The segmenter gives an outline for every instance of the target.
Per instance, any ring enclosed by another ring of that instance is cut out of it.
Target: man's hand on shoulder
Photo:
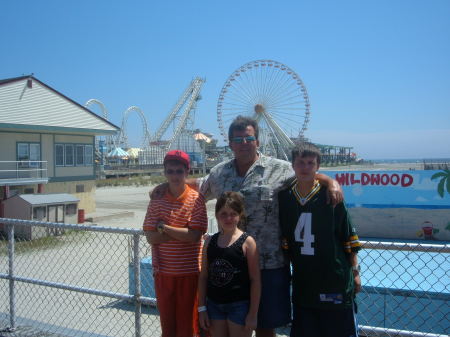
[[[344,199],[342,187],[340,185],[337,181],[333,179],[331,183],[328,187],[327,200],[328,203],[330,203],[334,206],[335,206],[340,203],[343,202]]]
[[[168,183],[166,182],[167,183],[163,183],[156,186],[153,190],[149,191],[149,195],[151,200],[158,200],[163,198],[168,189]]]
[[[330,204],[330,202],[333,206],[335,206],[344,200],[343,193],[343,191],[339,183],[334,179],[326,175],[321,173],[317,173],[316,175],[316,179],[318,179],[320,183],[321,184],[327,187],[327,203]]]
[[[193,189],[197,191],[199,190],[198,179],[196,178],[187,178],[186,180],[186,184]]]

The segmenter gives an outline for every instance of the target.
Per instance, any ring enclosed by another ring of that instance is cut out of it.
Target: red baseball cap
[[[190,168],[190,158],[188,154],[180,150],[171,150],[165,155],[163,163],[165,164],[167,161],[172,160],[177,161],[183,164],[187,167],[188,171]]]

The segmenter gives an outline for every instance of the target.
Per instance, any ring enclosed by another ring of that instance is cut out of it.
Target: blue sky
[[[450,157],[450,0],[419,1],[413,0],[343,1],[163,1],[42,1],[2,0],[0,4],[0,79],[34,73],[37,78],[81,104],[92,98],[102,101],[108,109],[111,121],[120,126],[123,112],[133,104],[143,110],[153,134],[192,78],[199,76],[206,78],[196,115],[196,127],[220,137],[216,119],[217,100],[223,84],[232,72],[247,62],[260,59],[271,59],[284,63],[297,72],[307,87],[311,104],[311,120],[306,136],[318,143],[351,146],[362,158],[419,158]],[[141,134],[140,119],[137,115],[130,115],[128,133],[138,143]]]

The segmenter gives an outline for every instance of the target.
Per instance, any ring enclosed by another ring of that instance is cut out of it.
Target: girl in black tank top
[[[227,247],[219,247],[218,242],[220,233],[214,234],[209,242],[207,250],[208,268],[207,298],[221,304],[226,303],[248,300],[250,299],[250,280],[248,272],[248,266],[246,257],[243,251],[243,245],[248,236],[248,233],[242,233],[236,241]]]
[[[253,238],[240,229],[245,220],[243,197],[238,192],[225,192],[216,202],[216,216],[220,231],[208,239],[203,247],[202,266],[199,281],[199,322],[202,329],[209,330],[212,337],[217,335],[224,336],[250,337],[257,324],[257,315],[261,286],[259,265],[256,244]]]

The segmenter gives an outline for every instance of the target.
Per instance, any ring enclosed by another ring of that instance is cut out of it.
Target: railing
[[[450,170],[450,161],[447,159],[438,159],[430,160],[424,159],[423,162],[424,170]]]
[[[450,322],[448,318],[450,314],[450,309],[448,305],[450,301],[450,245],[446,244],[363,241],[363,249],[358,255],[363,267],[362,272],[363,291],[358,296],[359,313],[358,318],[361,330],[365,336],[448,336],[450,332]]]
[[[0,161],[0,183],[32,182],[44,182],[48,181],[48,176],[47,161]]]
[[[140,230],[41,222],[0,218],[9,239],[0,241],[0,327],[18,331],[24,326],[33,326],[36,330],[71,336],[160,336],[160,325],[154,297],[150,296],[152,284],[149,256],[149,246]],[[363,292],[358,295],[360,336],[447,336],[450,331],[449,315],[450,283],[450,246],[445,244],[417,244],[365,241],[359,258],[362,266]],[[25,226],[33,230],[39,227],[50,229],[59,228],[64,229],[64,235],[52,236],[30,241],[14,238],[15,226]],[[277,330],[278,335],[289,335],[289,327]],[[6,329],[1,336],[9,336]]]

